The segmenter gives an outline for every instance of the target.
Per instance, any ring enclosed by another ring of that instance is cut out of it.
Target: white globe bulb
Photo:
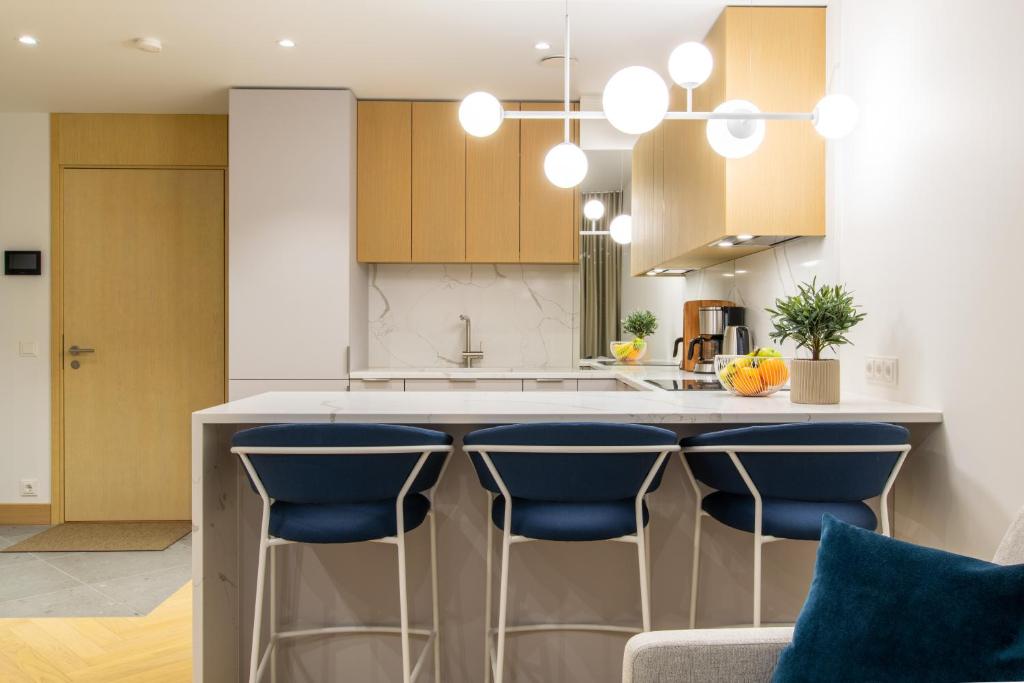
[[[756,151],[763,141],[765,134],[765,121],[748,119],[740,120],[712,119],[707,122],[706,134],[709,144],[721,156],[731,159],[743,158]],[[752,103],[745,100],[729,100],[715,108],[714,113],[758,113],[761,111]]]
[[[712,54],[703,44],[696,42],[686,42],[675,48],[670,55],[668,63],[669,74],[673,81],[682,87],[691,89],[699,86],[705,82],[712,72],[714,62]]]
[[[842,94],[832,94],[824,97],[817,104],[814,110],[813,124],[818,133],[829,139],[838,139],[846,136],[856,127],[859,117],[859,106],[849,97]]]
[[[561,143],[550,149],[545,157],[544,164],[545,175],[551,183],[559,187],[568,189],[577,186],[586,176],[588,169],[588,161],[584,152],[573,143]]]
[[[620,244],[630,244],[632,237],[632,223],[631,216],[627,214],[621,214],[613,219],[609,226],[610,237],[616,242]]]
[[[602,103],[604,112],[608,120],[616,129],[628,134],[642,134],[655,128],[664,118],[669,106],[669,91],[663,79],[654,70],[641,66],[623,68],[611,77],[604,88]]]
[[[460,122],[466,132],[476,137],[486,137],[497,131],[503,121],[504,110],[499,100],[487,92],[478,91],[466,96],[460,105],[458,114]]]
[[[601,219],[605,213],[605,206],[599,199],[591,199],[584,204],[583,211],[585,217],[589,220],[595,221]]]

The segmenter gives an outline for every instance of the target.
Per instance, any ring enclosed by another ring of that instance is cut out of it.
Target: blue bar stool
[[[334,423],[271,425],[239,431],[233,438],[231,451],[238,455],[263,503],[249,679],[250,683],[258,683],[280,640],[308,636],[378,633],[401,636],[404,683],[411,683],[419,673],[432,644],[435,681],[440,681],[436,541],[432,491],[446,468],[452,437],[441,432],[406,426]],[[365,541],[388,543],[397,547],[399,578],[400,626],[335,626],[287,631],[277,631],[274,597],[276,547],[294,543],[349,543]],[[409,629],[406,571],[405,534],[419,527],[425,520],[429,520],[433,611],[433,629]],[[260,655],[263,604],[268,553],[270,560],[270,635],[266,650]],[[427,637],[424,649],[411,667],[409,636]]]
[[[622,541],[637,545],[643,631],[650,631],[648,515],[644,497],[658,487],[669,453],[679,450],[675,433],[664,429],[640,425],[592,423],[537,423],[495,427],[472,432],[464,438],[464,450],[469,454],[481,484],[488,492],[488,507],[493,524],[487,524],[487,566],[485,620],[485,682],[494,676],[495,683],[503,683],[505,638],[507,634],[554,630],[605,631],[634,634],[641,629],[601,624],[547,624],[507,625],[509,554],[512,544],[536,540],[580,542],[585,541]],[[502,531],[502,545],[497,629],[492,628],[492,542],[494,526]],[[492,635],[496,636],[496,645],[492,648]]]
[[[822,515],[828,512],[849,523],[871,530],[877,529],[876,515],[863,501],[879,496],[883,535],[891,535],[887,498],[910,448],[907,428],[883,423],[851,422],[847,423],[806,423],[751,427],[719,431],[687,438],[681,442],[683,467],[696,496],[693,562],[689,627],[695,628],[702,516],[710,516],[731,528],[754,533],[754,575],[753,626],[761,625],[762,545],[781,539],[820,541]],[[697,482],[714,490],[704,497]]]

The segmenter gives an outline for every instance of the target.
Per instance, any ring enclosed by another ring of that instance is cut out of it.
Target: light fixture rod
[[[564,64],[563,80],[564,90],[564,143],[570,143],[570,77],[571,63],[570,40],[570,21],[568,9],[568,0],[566,0],[565,28],[564,51],[564,56],[563,60]]]
[[[710,120],[714,119],[729,120],[768,120],[791,121],[805,120],[810,121],[814,119],[814,113],[794,112],[694,112],[690,111],[682,112],[668,111],[665,116],[665,120]],[[568,130],[569,120],[602,120],[607,118],[603,111],[517,111],[505,110],[504,119],[555,120],[565,119]]]

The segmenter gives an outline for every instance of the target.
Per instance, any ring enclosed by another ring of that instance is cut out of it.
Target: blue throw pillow
[[[1024,565],[1004,566],[902,542],[846,524],[830,515],[825,515],[813,582],[795,628],[793,642],[782,653],[772,681],[779,683],[803,681],[909,682],[1024,681]]]

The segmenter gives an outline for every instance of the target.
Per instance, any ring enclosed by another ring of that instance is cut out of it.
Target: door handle
[[[89,348],[80,347],[76,345],[72,345],[68,350],[69,354],[74,356],[91,353],[95,353],[95,349]]]

